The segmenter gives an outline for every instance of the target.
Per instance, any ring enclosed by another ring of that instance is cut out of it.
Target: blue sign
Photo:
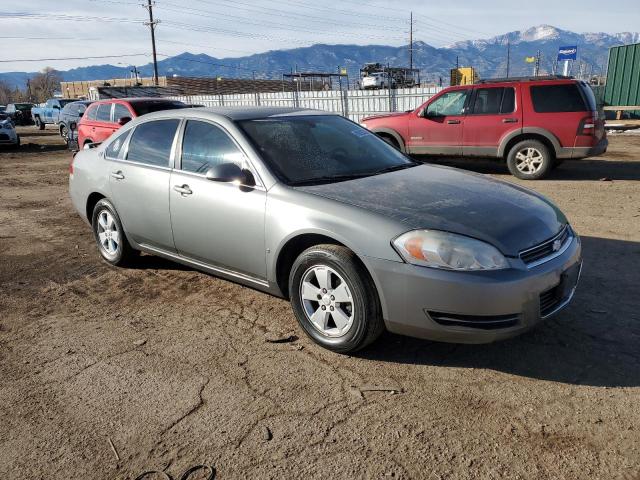
[[[577,56],[577,46],[560,46],[558,52],[557,61],[576,60]]]

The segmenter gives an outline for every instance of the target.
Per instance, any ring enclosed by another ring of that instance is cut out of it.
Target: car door
[[[175,245],[178,252],[182,255],[224,270],[245,275],[255,279],[266,279],[266,261],[264,224],[266,193],[257,176],[253,174],[258,184],[253,186],[244,186],[237,183],[225,183],[208,180],[205,175],[208,169],[215,165],[223,163],[236,163],[242,168],[252,171],[247,157],[229,133],[221,126],[208,121],[186,120],[184,127],[178,164],[172,173],[169,192],[171,219]]]
[[[449,155],[460,155],[462,151],[462,145],[465,116],[465,111],[471,89],[468,87],[448,90],[437,96],[425,104],[424,108],[411,115],[409,123],[409,137],[406,145],[409,153],[418,154]]]
[[[483,86],[475,88],[465,117],[463,133],[463,156],[496,156],[502,139],[511,132],[522,128],[522,108],[515,84],[505,86]]]
[[[112,121],[112,114],[111,114],[113,103],[103,103],[98,105],[95,122],[93,124],[91,128],[91,135],[95,143],[100,143],[106,140],[112,133],[116,131],[115,125]]]
[[[113,203],[122,221],[125,230],[136,243],[170,252],[175,252],[169,212],[169,184],[175,149],[175,139],[180,119],[160,119],[138,124],[131,133],[127,131],[124,135],[118,136],[110,143],[105,152],[105,160],[109,162],[110,182]],[[123,153],[111,147],[129,135],[128,144]]]
[[[50,99],[46,103],[44,108],[42,112],[43,117],[42,120],[46,123],[51,123],[52,121],[54,103],[55,101]]]

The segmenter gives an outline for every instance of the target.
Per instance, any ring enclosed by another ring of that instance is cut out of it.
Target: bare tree
[[[54,93],[60,89],[60,83],[62,80],[60,73],[51,67],[47,67],[30,79],[30,90],[35,102],[39,103],[44,101],[53,96]]]
[[[0,104],[5,105],[9,103],[11,103],[12,97],[12,91],[8,84],[4,81],[0,81]]]

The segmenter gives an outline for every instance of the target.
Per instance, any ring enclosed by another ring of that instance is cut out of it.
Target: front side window
[[[114,114],[113,116],[115,121],[117,121],[121,118],[126,117],[131,118],[131,114],[127,108],[122,104],[116,103],[114,106]]]
[[[416,164],[370,131],[342,117],[335,115],[316,115],[312,116],[289,116],[241,121],[237,123],[252,142],[274,174],[287,184],[296,185],[319,183],[330,183],[360,177],[375,175],[387,171],[412,167]]]
[[[98,105],[97,113],[96,118],[97,121],[106,122],[110,122],[111,120],[111,110],[112,104],[108,103],[104,103],[106,104],[102,104]]]
[[[585,103],[577,85],[573,83],[569,84],[551,85],[545,85],[531,86],[530,89],[534,110],[539,113],[566,112],[581,112],[589,110]]]
[[[443,94],[428,105],[426,112],[427,116],[450,116],[463,115],[465,103],[470,90],[466,89],[464,90],[457,90],[448,92]]]
[[[220,128],[209,123],[189,120],[186,125],[182,147],[182,170],[195,173],[204,173],[215,165],[226,163],[234,163],[243,168],[245,156],[229,136]]]
[[[501,114],[512,113],[515,108],[515,94],[513,88],[494,87],[492,88],[477,88],[471,114]]]
[[[132,135],[129,145],[127,160],[153,166],[169,167],[171,149],[179,121],[176,119],[169,119],[167,120],[160,120],[143,123],[136,127]]]

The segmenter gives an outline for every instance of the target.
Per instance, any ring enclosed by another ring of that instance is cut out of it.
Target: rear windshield
[[[592,89],[589,85],[585,83],[581,83],[581,88],[590,110],[595,111],[597,110],[597,103],[595,95]]]
[[[531,86],[531,94],[534,110],[539,113],[566,112],[582,112],[590,110],[587,106],[583,97],[577,84],[571,82],[571,84]]]
[[[28,110],[32,108],[32,104],[28,103],[20,103],[15,105],[16,110],[25,111],[23,110]]]
[[[129,102],[136,113],[137,116],[140,116],[157,111],[168,110],[187,108],[187,105],[182,102],[178,101],[169,101],[160,100],[156,101],[135,101]]]

